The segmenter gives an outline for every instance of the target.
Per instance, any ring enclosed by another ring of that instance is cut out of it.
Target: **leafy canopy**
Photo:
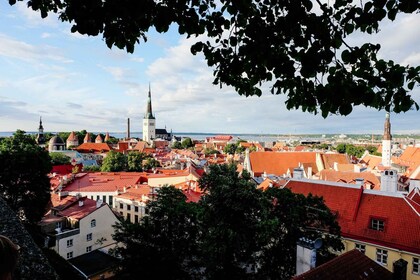
[[[63,165],[70,164],[70,157],[62,153],[58,152],[50,152],[49,155],[51,159],[51,164],[54,165]]]
[[[136,44],[147,40],[147,33],[152,26],[159,32],[166,32],[173,23],[177,24],[179,33],[199,38],[191,47],[192,54],[203,53],[209,66],[214,68],[214,84],[233,86],[239,94],[247,96],[263,94],[260,87],[263,82],[270,82],[272,94],[287,94],[287,109],[301,109],[315,114],[319,112],[326,118],[330,113],[348,115],[357,104],[398,113],[419,107],[409,93],[420,81],[420,66],[401,65],[378,57],[381,45],[368,43],[351,46],[346,41],[347,37],[355,32],[371,34],[379,32],[381,20],[393,20],[401,13],[414,13],[420,10],[419,0],[376,0],[364,1],[338,0],[333,3],[319,0],[298,0],[294,1],[256,0],[237,1],[231,0],[161,0],[117,0],[95,1],[63,0],[30,0],[27,5],[40,13],[43,18],[50,12],[58,13],[61,20],[72,23],[71,31],[94,36],[101,34],[108,47],[115,46],[132,53]],[[17,0],[8,0],[12,6]]]
[[[163,272],[171,279],[289,279],[295,274],[296,252],[296,243],[300,237],[322,238],[324,247],[318,251],[321,258],[329,259],[331,250],[342,250],[343,246],[340,239],[340,229],[335,216],[325,205],[321,197],[297,195],[286,189],[271,189],[265,192],[256,189],[249,179],[249,174],[242,177],[237,173],[235,165],[212,165],[209,173],[201,178],[199,183],[207,192],[198,203],[187,203],[183,192],[173,187],[164,187],[159,190],[156,200],[146,205],[150,215],[143,218],[137,225],[125,221],[117,224],[114,239],[120,244],[116,253],[121,256],[121,269],[119,277],[130,279],[138,275],[143,275],[147,278],[160,278]]]
[[[39,147],[31,136],[26,135],[24,131],[17,130],[12,137],[3,139],[0,144],[0,195],[8,204],[11,208],[19,214],[20,218],[29,223],[35,223],[39,221],[45,212],[47,205],[50,200],[50,182],[47,175],[51,170],[51,165],[50,158],[47,151]]]

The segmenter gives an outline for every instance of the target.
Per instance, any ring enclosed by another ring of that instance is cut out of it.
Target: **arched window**
[[[91,227],[96,227],[96,219],[92,219],[91,222]]]

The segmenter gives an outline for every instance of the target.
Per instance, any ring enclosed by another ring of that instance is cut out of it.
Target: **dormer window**
[[[384,231],[385,225],[385,221],[380,219],[375,218],[371,218],[370,227],[371,229],[379,231]]]

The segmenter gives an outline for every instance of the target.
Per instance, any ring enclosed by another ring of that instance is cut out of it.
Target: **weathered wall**
[[[60,279],[53,269],[49,264],[42,252],[38,247],[15,214],[8,206],[4,200],[0,197],[0,234],[8,237],[16,244],[20,246],[20,252],[19,263],[14,275],[14,279],[18,280],[21,279],[29,279],[27,280],[40,279],[46,280],[53,279]]]

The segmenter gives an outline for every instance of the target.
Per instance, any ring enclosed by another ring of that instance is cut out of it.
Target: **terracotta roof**
[[[121,198],[126,199],[138,201],[143,201],[144,196],[148,196],[150,194],[151,190],[150,186],[146,184],[142,184],[137,187],[139,188],[130,188],[125,191],[127,192],[122,193],[117,196],[117,198]]]
[[[73,168],[76,166],[80,169],[77,170],[82,170],[83,166],[83,164],[77,164],[74,166],[71,164],[68,164],[64,165],[56,165],[52,166],[51,174],[52,173],[57,173],[55,174],[65,175],[71,173],[72,173]]]
[[[257,186],[257,189],[265,190],[271,187],[280,187],[284,186],[287,182],[287,180],[285,180],[275,181],[268,178],[266,178],[261,184]]]
[[[71,205],[58,213],[61,216],[79,220],[85,217],[95,211],[99,208],[103,206],[107,204],[103,203],[98,208],[97,206],[97,202],[94,200],[84,197],[79,199],[83,202],[83,206],[79,206],[79,202],[78,200],[76,201]]]
[[[86,133],[85,137],[84,138],[84,142],[86,143],[91,142],[91,137],[90,133]]]
[[[417,209],[412,207],[412,203],[416,203],[409,197],[404,197],[400,194],[388,193],[371,190],[364,190],[357,187],[352,187],[337,183],[324,183],[321,181],[297,181],[292,179],[286,186],[294,192],[306,195],[311,194],[323,197],[327,206],[333,211],[338,213],[338,219],[341,229],[341,235],[345,237],[419,254],[420,252],[420,213]],[[372,218],[381,219],[385,221],[385,227],[384,231],[379,231],[368,228]]]
[[[215,136],[210,138],[210,139],[218,141],[230,141],[233,137],[230,135],[217,135]]]
[[[110,136],[108,132],[106,132],[105,139],[104,140],[105,142],[110,140]]]
[[[355,169],[355,165],[350,163],[346,164],[337,164],[337,171],[348,172],[354,172]]]
[[[129,186],[134,186],[141,183],[141,176],[145,177],[147,173],[133,172],[97,172],[93,173],[79,173],[75,180],[69,184],[64,187],[64,191],[75,192],[115,192],[116,190],[123,191],[123,188]]]
[[[103,143],[103,140],[100,134],[98,134],[95,140],[95,143]]]
[[[188,202],[192,202],[197,203],[201,198],[203,194],[201,192],[197,192],[190,190],[185,190],[184,193],[187,199],[185,200]]]
[[[307,148],[305,146],[299,145],[300,146],[296,146],[294,149],[295,152],[300,152],[305,150]]]
[[[292,168],[298,167],[299,164],[308,163],[316,163],[316,152],[251,152],[250,155],[251,168],[255,176],[261,175],[265,172],[268,174],[281,175],[286,174],[289,169]],[[317,173],[319,170],[313,170],[313,173]]]
[[[324,153],[326,154],[321,154],[321,158],[325,169],[334,169],[334,165],[335,161],[337,164],[349,164],[350,162],[347,156],[348,155],[336,153]]]
[[[379,180],[373,173],[369,172],[345,172],[337,171],[329,169],[325,169],[320,172],[320,180],[330,181],[335,182],[342,182],[352,184],[356,184],[355,180],[359,178],[363,178],[364,180],[364,184],[365,188],[369,186],[366,185],[372,185],[367,189],[372,189],[371,187],[376,190],[380,190],[380,182]]]
[[[93,143],[89,142],[87,143],[83,143],[76,148],[77,151],[83,153],[92,153],[90,152],[97,153],[108,152],[112,149],[111,148],[107,143]]]
[[[78,139],[75,133],[72,131],[69,135],[67,139],[67,141],[78,141]]]
[[[374,169],[382,163],[382,159],[380,156],[376,156],[368,154],[365,155],[365,156],[361,158],[360,162],[366,164],[369,168]]]
[[[355,249],[354,249],[339,256],[330,261],[307,272],[293,278],[293,280],[353,280],[357,279],[364,280],[393,280],[393,274],[385,268],[375,262],[362,253]]]
[[[133,149],[134,150],[136,150],[140,152],[143,152],[145,148],[147,143],[143,141],[139,141]]]

